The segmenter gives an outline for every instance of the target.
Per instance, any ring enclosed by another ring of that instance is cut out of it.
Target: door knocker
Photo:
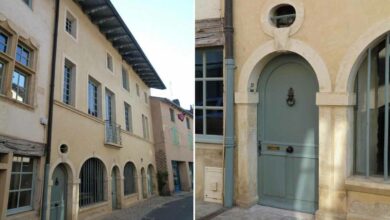
[[[288,90],[288,98],[286,100],[287,105],[291,107],[295,105],[294,91],[293,88],[289,87],[291,88]]]

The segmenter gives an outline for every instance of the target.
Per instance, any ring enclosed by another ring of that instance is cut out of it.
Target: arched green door
[[[111,183],[112,191],[111,189],[112,193],[111,191],[112,197],[112,209],[116,209],[118,208],[117,199],[118,201],[117,194],[117,169],[114,167],[112,171],[111,178]]]
[[[314,71],[302,58],[296,55],[284,55],[272,60],[265,68],[259,80],[258,89],[260,95],[258,117],[259,163],[259,181],[258,188],[260,204],[286,209],[314,213],[318,205],[318,109],[315,102],[316,93],[318,89],[318,85]]]
[[[64,220],[66,217],[66,210],[67,192],[66,194],[67,188],[67,179],[66,172],[65,168],[61,165],[58,165],[53,173],[52,179],[53,183],[51,190],[50,216],[50,220]]]

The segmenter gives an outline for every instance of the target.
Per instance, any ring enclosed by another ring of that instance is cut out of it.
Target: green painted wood
[[[259,80],[258,87],[260,98],[258,109],[258,138],[261,143],[258,174],[259,181],[258,188],[260,204],[281,208],[314,213],[318,206],[318,109],[315,103],[315,97],[318,90],[318,85],[314,71],[302,58],[296,55],[282,55],[271,61],[265,68]],[[294,92],[295,103],[292,107],[287,104],[288,92],[291,87]],[[293,153],[287,153],[287,149],[290,145],[293,149]]]
[[[50,216],[50,220],[64,220],[66,216],[66,204],[67,198],[66,194],[67,184],[66,172],[64,168],[61,165],[57,167],[53,173],[52,179],[53,183],[51,190]]]
[[[112,193],[111,191],[112,197],[112,207],[113,209],[117,209],[118,208],[117,201],[117,180],[116,182],[117,177],[117,173],[115,169],[114,170],[113,168],[111,177],[112,181],[111,183],[112,189]]]

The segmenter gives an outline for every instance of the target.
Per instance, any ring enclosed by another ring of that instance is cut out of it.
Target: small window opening
[[[274,25],[278,28],[288,27],[292,25],[294,23],[296,16],[296,12],[294,7],[290,5],[280,5],[275,8],[271,14],[271,20]]]

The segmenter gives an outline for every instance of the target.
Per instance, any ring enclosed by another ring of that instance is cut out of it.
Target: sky
[[[152,89],[151,95],[156,96],[165,97],[171,99],[179,99],[182,107],[189,109],[194,102],[194,61],[195,35],[194,0],[111,0],[120,15],[134,36],[167,88],[166,90],[162,90]]]

